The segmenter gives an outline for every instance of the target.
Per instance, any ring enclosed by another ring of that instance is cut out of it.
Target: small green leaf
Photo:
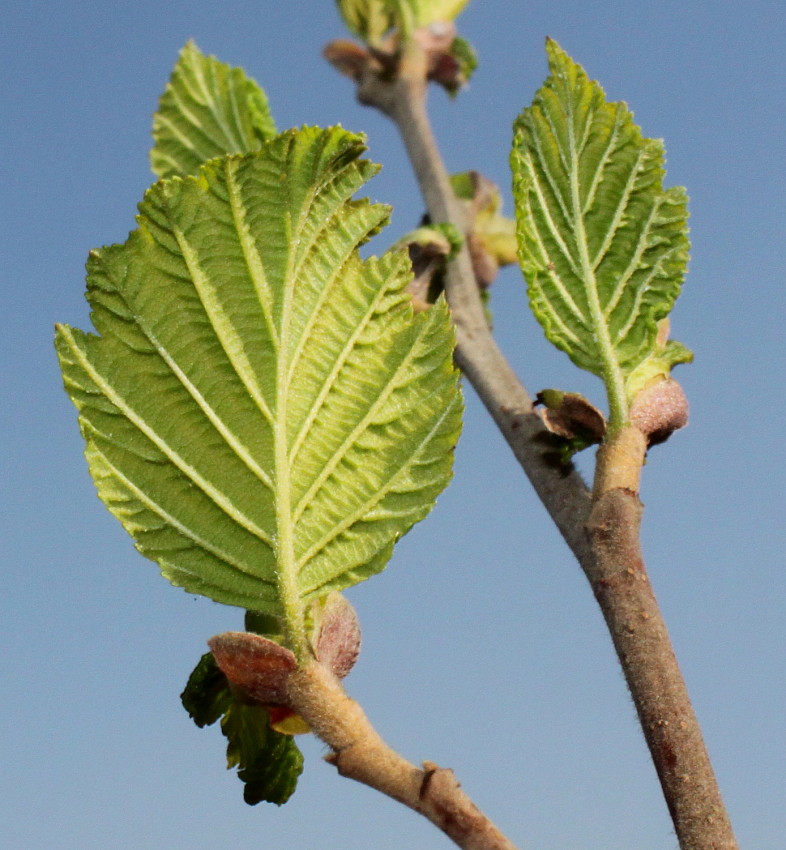
[[[478,56],[472,44],[462,37],[457,37],[453,39],[450,48],[450,53],[459,65],[460,74],[465,84],[469,81],[477,69],[478,65]]]
[[[393,249],[399,249],[408,248],[414,245],[442,256],[447,259],[452,259],[460,249],[463,243],[463,237],[458,228],[449,223],[442,223],[434,225],[427,224],[410,231],[395,242]]]
[[[303,770],[303,757],[293,737],[277,732],[269,727],[267,711],[263,707],[244,705],[234,700],[221,722],[222,731],[228,740],[227,753],[228,768],[237,767],[239,777],[244,784],[244,801],[253,806],[262,801],[283,805],[295,791],[298,778]]]
[[[378,44],[390,30],[396,29],[405,36],[409,36],[414,29],[425,27],[438,22],[452,22],[460,13],[469,0],[337,0],[339,11],[348,29],[360,38],[370,44]],[[465,58],[469,59],[469,55],[464,50]]]
[[[154,147],[151,151],[151,168],[158,177],[194,175],[204,161],[229,153],[245,153],[259,149],[264,141],[274,136],[276,131],[265,92],[239,68],[234,68],[202,53],[193,42],[189,42],[182,50],[154,117],[153,126]]]
[[[385,35],[395,24],[393,13],[387,0],[337,0],[338,9],[345,24],[350,31],[365,42],[377,46]]]
[[[181,697],[182,703],[196,724],[201,727],[214,724],[220,717],[222,731],[228,741],[227,750],[228,768],[237,767],[239,777],[245,784],[244,799],[250,806],[265,800],[280,805],[286,802],[294,791],[303,766],[302,754],[291,736],[281,734],[269,727],[267,710],[260,706],[245,705],[237,701],[230,689],[226,678],[217,665],[212,653],[206,653],[192,673]]]
[[[692,362],[694,357],[693,352],[681,343],[674,340],[668,340],[662,345],[657,345],[650,355],[629,374],[626,381],[626,391],[628,399],[632,402],[638,393],[649,383],[658,378],[668,378],[673,367],[677,365]]]
[[[233,699],[225,676],[216,663],[213,654],[209,652],[203,655],[193,671],[181,696],[181,703],[199,728],[215,723],[228,709]]]
[[[484,249],[500,267],[517,262],[516,221],[501,214],[502,198],[498,187],[475,170],[451,175],[450,180],[455,194],[464,204],[471,222],[471,232],[479,241]]]
[[[139,226],[124,244],[92,253],[88,265],[88,295],[98,336],[61,326],[56,338],[66,387],[78,409],[90,468],[101,498],[132,535],[141,554],[158,562],[166,578],[189,591],[277,618],[290,648],[300,657],[307,651],[305,610],[309,601],[363,580],[384,568],[395,542],[428,512],[451,476],[452,453],[460,428],[461,402],[452,356],[455,336],[443,301],[415,317],[406,288],[412,273],[404,251],[362,261],[356,249],[387,220],[388,208],[350,197],[377,169],[359,158],[364,139],[340,129],[306,128],[276,136],[258,153],[212,160],[194,177],[161,181],[148,191],[140,207]]]
[[[397,0],[401,5],[410,5],[416,27],[424,27],[436,22],[451,22],[455,20],[467,4],[469,0]]]
[[[551,75],[516,122],[511,159],[518,226],[519,258],[527,280],[531,306],[551,342],[566,352],[577,365],[603,378],[609,397],[611,430],[621,425],[627,418],[626,378],[656,347],[658,323],[670,311],[682,285],[688,254],[686,194],[682,188],[662,188],[664,153],[661,141],[643,138],[625,104],[607,102],[603,90],[551,40],[546,44]]]

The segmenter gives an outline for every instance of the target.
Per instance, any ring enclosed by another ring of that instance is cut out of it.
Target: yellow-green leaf
[[[275,135],[275,127],[264,91],[239,68],[232,67],[202,53],[193,42],[189,42],[183,49],[160,101],[153,123],[154,146],[151,152],[151,169],[160,177],[195,174],[204,161],[229,153],[244,153],[258,150],[264,141]]]
[[[664,153],[662,142],[643,137],[625,103],[609,103],[600,87],[552,41],[547,42],[550,76],[517,121],[511,158],[518,227],[519,258],[527,280],[531,306],[549,339],[579,366],[602,377],[609,396],[611,429],[627,418],[626,377],[655,350],[659,321],[669,313],[682,285],[688,254],[686,194],[682,188],[663,189]]]
[[[452,451],[459,432],[461,403],[452,358],[453,332],[445,303],[415,317],[406,288],[412,273],[404,251],[361,261],[357,250],[388,218],[388,208],[351,197],[377,169],[360,158],[364,139],[340,129],[303,128],[274,138],[257,153],[212,160],[194,177],[167,179],[152,186],[140,207],[139,224],[126,243],[92,253],[88,266],[88,294],[97,335],[61,326],[56,339],[66,386],[79,411],[91,471],[102,499],[135,539],[138,550],[158,563],[171,582],[216,600],[278,617],[294,651],[305,647],[305,602],[356,583],[383,568],[397,539],[426,514],[451,475]]]

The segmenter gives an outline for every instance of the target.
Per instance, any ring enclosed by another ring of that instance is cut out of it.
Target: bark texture
[[[288,683],[290,704],[332,751],[327,760],[336,766],[340,774],[365,784],[402,803],[427,818],[464,850],[517,850],[514,846],[462,790],[452,771],[427,761],[419,769],[389,747],[371,725],[361,707],[346,695],[339,681],[321,665],[314,663],[294,672]]]
[[[682,850],[736,850],[737,844],[677,661],[639,549],[642,504],[639,499],[639,481],[648,439],[637,428],[625,427],[600,448],[592,494],[572,465],[555,464],[548,432],[533,411],[532,399],[496,345],[486,321],[466,244],[446,270],[446,293],[457,331],[456,361],[480,397],[586,575],[605,618],[649,747]],[[355,74],[359,101],[382,111],[394,121],[401,134],[432,221],[452,223],[468,237],[464,212],[454,195],[431,130],[425,106],[426,80],[423,57],[414,49],[402,57],[396,73],[378,73],[372,63]],[[351,747],[338,747],[335,762],[344,773],[379,788],[376,779],[355,767]],[[386,792],[400,800],[404,792],[414,800],[414,785],[422,787],[428,768]],[[462,846],[483,847],[510,846],[482,843]],[[380,765],[389,756],[380,751]]]

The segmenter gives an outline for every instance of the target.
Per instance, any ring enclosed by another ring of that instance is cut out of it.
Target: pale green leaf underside
[[[356,248],[387,219],[388,208],[350,199],[376,168],[359,158],[363,139],[339,129],[304,129],[273,138],[259,153],[210,161],[195,178],[165,180],[151,187],[140,206],[139,227],[124,244],[92,253],[88,265],[88,295],[98,336],[60,326],[57,343],[67,389],[78,408],[91,471],[102,499],[135,539],[140,552],[157,561],[172,583],[223,602],[280,616],[287,585],[303,600],[354,584],[384,567],[396,539],[426,514],[449,479],[462,408],[452,358],[453,335],[445,305],[413,317],[406,286],[412,275],[404,252],[360,261]]]
[[[517,120],[511,159],[518,226],[519,256],[527,280],[531,306],[549,338],[580,367],[599,375],[618,392],[625,378],[654,348],[658,320],[668,314],[680,290],[688,256],[686,195],[681,187],[662,189],[664,153],[661,141],[643,138],[624,103],[608,103],[603,92],[552,40],[547,46],[551,74],[531,104]]]
[[[668,340],[662,345],[656,345],[652,351],[626,378],[626,392],[628,399],[632,401],[636,394],[640,391],[653,379],[669,377],[671,371],[676,365],[693,362],[693,353],[687,347],[675,340]]]
[[[202,53],[193,42],[189,42],[182,50],[154,117],[153,128],[154,146],[150,153],[152,170],[160,177],[181,176],[197,173],[200,165],[210,159],[229,153],[246,153],[259,149],[264,141],[272,137],[276,132],[266,96],[262,89],[239,68],[232,67]]]

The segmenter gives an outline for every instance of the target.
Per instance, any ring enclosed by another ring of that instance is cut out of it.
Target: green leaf
[[[477,69],[478,65],[478,56],[472,44],[462,37],[455,37],[449,51],[459,65],[461,74],[465,83],[469,81]]]
[[[181,702],[189,715],[200,728],[213,724],[227,711],[233,700],[226,676],[219,668],[212,653],[204,654],[191,674],[181,697]]]
[[[291,649],[299,656],[308,649],[304,622],[306,602],[359,582],[384,568],[396,540],[428,512],[451,476],[452,452],[460,427],[461,402],[452,357],[454,338],[446,304],[414,317],[406,287],[412,277],[407,255],[400,251],[361,261],[356,249],[387,220],[388,208],[350,198],[377,169],[360,158],[364,139],[343,130],[306,128],[287,132],[265,144],[259,153],[213,160],[195,177],[160,181],[145,194],[136,229],[125,244],[93,252],[88,263],[88,295],[97,336],[61,325],[56,338],[66,387],[78,409],[91,472],[103,501],[132,535],[141,554],[158,562],[166,578],[188,591],[279,618]]]
[[[655,349],[658,321],[668,314],[681,288],[688,255],[686,194],[682,188],[662,189],[664,153],[661,141],[643,138],[624,103],[608,103],[603,92],[552,40],[546,44],[551,74],[529,107],[517,118],[511,159],[518,226],[519,258],[527,279],[531,306],[551,342],[567,353],[578,366],[600,376],[606,385],[610,404],[610,426],[613,430],[627,419],[626,377]]]
[[[395,24],[394,16],[387,0],[337,0],[339,12],[347,28],[358,37],[370,44],[378,44],[384,36]]]
[[[456,19],[467,4],[469,0],[397,0],[398,5],[408,5],[412,10],[415,26],[424,27],[437,22],[450,22]]]
[[[234,68],[202,53],[193,42],[189,42],[182,50],[154,117],[153,126],[154,147],[151,151],[151,169],[160,177],[195,174],[204,161],[229,153],[244,153],[258,150],[264,141],[275,135],[276,131],[265,92],[239,68]]]
[[[348,29],[360,38],[371,44],[378,44],[384,35],[394,28],[408,36],[415,28],[425,27],[438,22],[451,22],[457,17],[466,5],[469,0],[337,0],[339,11]]]
[[[286,802],[294,791],[303,766],[303,757],[293,738],[271,729],[268,722],[268,714],[264,707],[241,704],[232,693],[225,676],[218,667],[212,653],[206,653],[192,673],[181,697],[182,703],[198,727],[214,724],[220,717],[222,731],[228,741],[227,750],[228,768],[237,767],[239,777],[245,784],[244,799],[250,806],[265,801],[280,805]]]
[[[244,801],[252,806],[262,801],[271,802],[281,805],[287,801],[294,791],[303,768],[303,757],[292,736],[277,732],[269,727],[267,711],[263,707],[247,705],[234,701],[221,722],[222,731],[228,741],[227,750],[227,767],[238,767],[238,776],[244,784]]]

